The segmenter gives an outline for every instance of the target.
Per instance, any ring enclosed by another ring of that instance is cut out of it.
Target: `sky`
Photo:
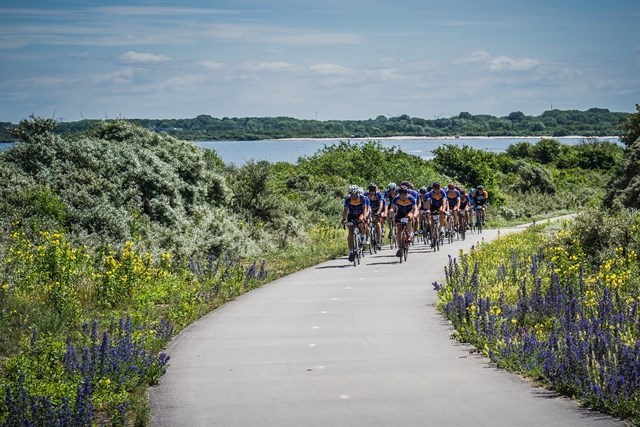
[[[323,120],[364,120],[382,115],[391,118],[402,114],[429,119],[454,116],[462,112],[503,116],[515,111],[534,116],[551,109],[607,108],[618,112],[633,112],[640,101],[640,2],[636,0],[538,0],[534,1],[494,0],[215,0],[100,1],[90,0],[4,0],[0,6],[0,120],[15,123],[32,115],[66,121],[123,118],[192,118],[202,114],[218,117],[288,117]]]

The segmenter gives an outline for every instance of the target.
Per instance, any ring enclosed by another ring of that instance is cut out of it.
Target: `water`
[[[215,150],[225,162],[240,165],[252,160],[256,161],[263,160],[274,162],[282,161],[292,163],[296,163],[301,156],[311,156],[326,146],[330,146],[344,139],[323,139],[317,140],[294,139],[290,140],[227,141],[195,141],[194,144],[203,148]],[[504,152],[510,144],[525,141],[535,144],[541,139],[540,137],[528,138],[431,138],[427,139],[409,138],[392,138],[376,140],[383,146],[389,148],[396,147],[407,153],[415,155],[425,159],[433,158],[433,150],[445,144],[453,144],[461,147],[465,145],[474,148],[496,153]],[[585,138],[556,138],[566,144],[578,144],[585,141]],[[606,140],[613,142],[620,143],[619,139],[614,138],[597,138],[601,141]],[[363,139],[351,139],[350,142],[363,143],[367,141]]]
[[[335,144],[344,139],[320,139],[314,140],[302,139],[284,140],[230,141],[194,141],[194,144],[202,148],[215,150],[225,163],[240,165],[252,160],[256,161],[265,160],[271,162],[281,162],[296,163],[301,156],[310,156],[327,146]],[[540,137],[524,138],[501,137],[489,138],[463,138],[387,138],[378,140],[382,146],[390,148],[395,146],[403,151],[427,159],[433,158],[433,150],[445,144],[453,144],[459,146],[467,145],[473,148],[496,153],[504,152],[509,145],[519,142],[525,141],[535,144],[541,139]],[[588,139],[579,137],[577,138],[556,138],[564,144],[578,144]],[[606,140],[621,144],[617,137],[610,137],[597,139],[601,141]],[[0,146],[0,152],[12,145],[3,142]],[[366,139],[349,139],[354,143],[365,143]]]

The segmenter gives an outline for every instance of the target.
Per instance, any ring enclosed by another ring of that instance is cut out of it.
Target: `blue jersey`
[[[384,206],[384,202],[382,193],[378,191],[377,191],[373,194],[370,193],[372,192],[367,193],[369,199],[372,212],[372,213],[376,213],[380,207],[381,203],[383,208]]]
[[[415,197],[408,195],[404,200],[399,196],[395,197],[391,203],[392,205],[396,205],[396,214],[397,212],[396,218],[401,218],[405,216],[413,210],[417,203]]]
[[[461,194],[460,199],[460,209],[465,209],[468,205],[472,204],[471,198],[470,198],[468,194],[465,194],[463,197]]]
[[[447,189],[446,192],[447,199],[450,206],[453,207],[457,205],[460,198],[460,191],[454,188],[453,190]]]
[[[358,194],[354,201],[350,196],[345,197],[344,206],[348,208],[348,214],[351,216],[356,216],[364,213],[364,206],[370,206],[370,202],[368,198],[362,194]]]
[[[394,190],[392,195],[391,193],[391,190],[387,189],[384,193],[384,198],[385,202],[389,205],[391,205],[391,203],[399,194],[397,190]]]
[[[436,210],[442,207],[443,203],[446,198],[446,194],[444,190],[440,189],[439,191],[432,190],[426,194],[424,199],[425,203],[431,199],[430,210]]]
[[[420,199],[420,193],[417,191],[413,189],[408,189],[408,194],[413,197],[416,201],[419,201]]]

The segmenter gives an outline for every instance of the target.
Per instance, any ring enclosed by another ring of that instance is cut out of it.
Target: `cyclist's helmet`
[[[370,183],[368,186],[368,190],[371,192],[375,192],[377,189],[377,185],[374,183]]]
[[[359,194],[363,194],[364,193],[364,189],[362,187],[358,187],[357,193],[358,192]]]
[[[419,189],[420,194],[426,194],[428,191],[427,187],[423,186]]]
[[[399,194],[408,194],[408,188],[405,186],[400,186],[399,190],[398,191]]]
[[[351,194],[357,194],[358,192],[359,187],[356,185],[350,185],[348,189],[348,193]]]
[[[478,185],[477,189],[479,190],[483,190],[484,189],[483,185]]]
[[[396,190],[397,188],[397,187],[396,183],[392,182],[388,184],[387,188],[390,190]]]
[[[401,186],[404,186],[408,188],[408,189],[412,189],[413,187],[412,183],[409,181],[403,181],[401,184]]]
[[[434,182],[432,185],[433,188],[440,188],[440,183],[438,182]]]

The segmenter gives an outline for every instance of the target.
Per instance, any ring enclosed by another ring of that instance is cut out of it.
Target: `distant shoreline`
[[[341,141],[345,140],[364,141],[387,140],[484,140],[507,139],[554,139],[558,140],[567,139],[594,139],[598,140],[619,139],[619,136],[603,136],[597,137],[587,136],[574,135],[561,137],[547,136],[458,136],[460,137],[450,136],[433,137],[423,136],[403,136],[381,137],[351,137],[311,138],[277,138],[273,139],[265,138],[265,140],[282,141]]]

